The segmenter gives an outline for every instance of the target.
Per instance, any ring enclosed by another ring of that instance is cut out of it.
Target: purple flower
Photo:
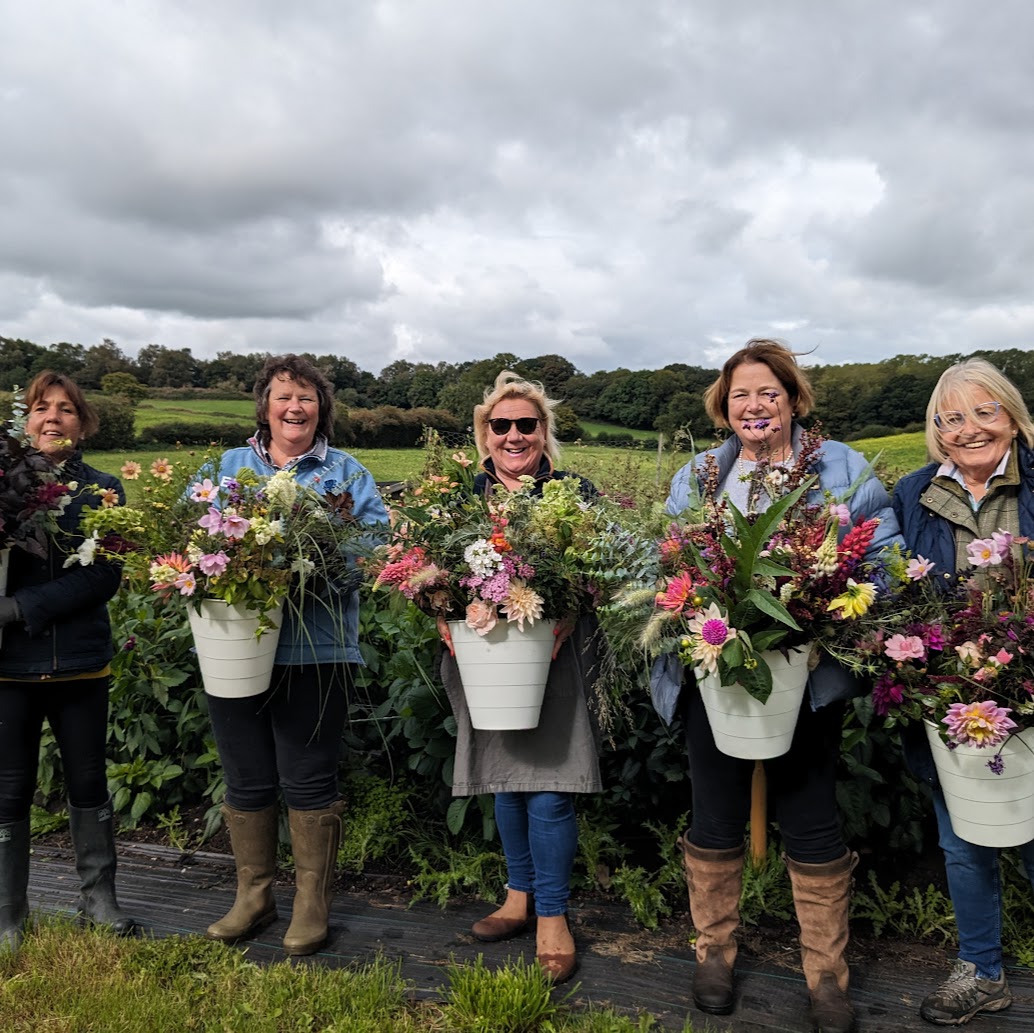
[[[199,526],[210,534],[215,535],[219,534],[222,530],[223,523],[222,516],[218,508],[213,506],[209,508],[208,513],[197,521]]]
[[[1000,752],[987,762],[988,767],[992,773],[999,776],[1003,774],[1005,765],[1004,760]]]
[[[902,701],[905,687],[896,681],[893,674],[889,672],[882,675],[875,683],[873,689],[873,703],[875,712],[880,716],[886,716],[892,706],[899,705]]]
[[[198,562],[199,567],[205,576],[218,576],[224,572],[229,562],[229,558],[225,552],[221,550],[218,553],[202,555]]]
[[[122,648],[123,651],[131,651],[135,648],[136,644],[136,637],[131,635],[127,639],[123,645]]]

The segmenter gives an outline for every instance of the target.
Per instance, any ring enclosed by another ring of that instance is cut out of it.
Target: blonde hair
[[[487,444],[488,422],[494,407],[501,402],[512,399],[523,399],[532,403],[545,425],[545,438],[544,451],[554,465],[559,461],[560,447],[555,432],[555,421],[554,410],[561,402],[549,398],[542,384],[528,381],[511,371],[504,370],[497,377],[493,387],[485,390],[483,402],[474,406],[474,436],[479,458],[483,459],[489,455]]]
[[[950,460],[933,417],[940,412],[947,398],[954,398],[972,410],[972,393],[974,389],[982,389],[993,399],[1000,403],[1028,447],[1034,448],[1034,422],[1018,389],[1002,372],[984,358],[973,358],[954,364],[943,372],[934,388],[927,407],[925,438],[929,458],[942,463]]]

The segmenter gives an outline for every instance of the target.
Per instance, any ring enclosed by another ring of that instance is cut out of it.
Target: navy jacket
[[[933,462],[899,480],[894,490],[893,507],[899,521],[906,546],[913,555],[921,555],[935,564],[936,572],[957,574],[954,529],[951,523],[922,505],[921,496],[934,479],[941,463]],[[1034,538],[1034,452],[1017,438],[1016,444],[1021,488],[1018,495],[1019,525],[1021,535]],[[901,732],[906,762],[914,775],[932,785],[937,785],[936,770],[924,729],[920,725],[907,724]]]
[[[113,655],[112,633],[106,604],[120,588],[121,566],[102,560],[88,566],[63,567],[66,559],[84,540],[77,530],[83,508],[100,505],[99,497],[90,489],[93,484],[116,491],[122,503],[125,499],[120,481],[85,464],[77,451],[65,464],[62,475],[65,483],[76,482],[77,489],[58,522],[63,533],[58,543],[51,542],[46,558],[38,558],[17,547],[11,550],[7,594],[15,597],[23,619],[5,626],[0,654],[0,678],[24,679],[61,678],[103,670]]]

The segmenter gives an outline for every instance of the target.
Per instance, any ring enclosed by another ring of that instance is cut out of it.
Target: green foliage
[[[447,971],[449,983],[442,1012],[451,1033],[536,1033],[559,1012],[559,1006],[553,999],[551,981],[537,964],[524,962],[522,958],[510,961],[495,971],[486,968],[483,955],[479,955],[473,965],[451,965]]]
[[[451,897],[461,893],[475,895],[486,900],[496,900],[501,893],[506,881],[506,863],[501,853],[488,851],[468,840],[462,842],[459,847],[453,847],[441,837],[435,839],[423,837],[418,844],[410,847],[410,855],[418,870],[411,883],[414,892],[413,903],[422,899],[431,899],[444,909]]]
[[[188,446],[205,446],[221,444],[225,447],[233,447],[242,443],[247,433],[239,422],[206,422],[190,420],[178,420],[148,426],[139,432],[138,441],[143,446],[165,445],[170,447],[179,445]]]
[[[134,430],[134,412],[132,404],[122,397],[97,396],[91,399],[91,403],[97,412],[99,419],[99,429],[87,442],[89,449],[99,451],[131,447],[135,441]]]
[[[399,847],[400,833],[405,826],[408,815],[407,803],[410,791],[403,786],[390,784],[380,777],[353,773],[348,778],[344,794],[348,806],[339,858],[346,870],[361,872],[368,861],[383,858],[391,849]]]
[[[141,384],[133,374],[123,372],[112,372],[101,377],[101,389],[107,396],[120,396],[125,398],[133,405],[148,396],[148,386]]]
[[[57,813],[53,813],[33,803],[30,813],[31,836],[43,836],[66,828],[68,824],[68,816],[67,811],[63,810]]]
[[[950,899],[931,883],[923,891],[917,887],[905,891],[898,880],[887,886],[880,886],[875,871],[869,870],[866,887],[856,885],[851,900],[851,919],[869,921],[877,938],[889,932],[897,936],[947,945],[955,943],[957,939],[953,910]]]
[[[743,885],[740,904],[741,921],[748,925],[756,925],[764,918],[777,918],[788,921],[793,914],[792,890],[788,874],[780,855],[781,849],[777,844],[771,843],[762,862],[756,864],[749,850],[745,859],[743,875]]]
[[[900,730],[887,731],[874,712],[871,695],[867,694],[851,700],[846,714],[841,758],[845,774],[837,783],[837,801],[842,814],[845,837],[850,841],[867,843],[878,856],[918,854],[923,846],[923,826],[930,809],[928,790],[909,773],[904,760]]]

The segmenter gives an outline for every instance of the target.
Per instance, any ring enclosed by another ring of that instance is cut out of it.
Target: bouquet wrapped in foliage
[[[76,486],[64,483],[60,464],[31,445],[25,434],[25,407],[16,388],[12,420],[0,430],[0,548],[17,547],[39,557],[47,556],[47,539],[57,532],[56,519],[68,503]]]
[[[474,491],[473,461],[461,451],[448,456],[432,441],[424,476],[392,507],[393,531],[390,540],[367,565],[375,588],[390,587],[431,616],[465,620],[471,628],[486,636],[500,619],[516,623],[520,628],[537,620],[570,618],[603,602],[615,587],[629,577],[642,544],[618,522],[616,507],[604,498],[585,499],[579,479],[571,478],[544,482],[539,496],[530,477],[523,488],[512,492],[500,489],[485,495]]]
[[[934,722],[946,744],[998,748],[1013,732],[1034,726],[1034,586],[1026,540],[998,530],[991,538],[974,541],[966,550],[973,569],[968,576],[942,575],[920,555],[900,564],[887,599],[871,613],[851,647],[838,653],[839,659],[874,678],[874,711],[887,719],[888,726],[923,720]],[[988,762],[992,770],[1001,771],[1002,759],[997,753]]]
[[[879,522],[875,519],[863,520],[844,533],[849,517],[846,506],[828,496],[821,502],[808,501],[815,477],[809,471],[819,452],[821,438],[805,432],[802,453],[789,469],[760,459],[747,493],[754,500],[764,491],[770,503],[762,513],[742,513],[717,491],[718,471],[711,455],[704,466],[704,500],[686,523],[672,523],[659,546],[658,580],[648,588],[628,590],[622,601],[639,614],[639,642],[652,655],[675,654],[700,675],[716,675],[722,685],[740,684],[754,698],[764,703],[772,692],[772,677],[764,652],[801,646],[823,638],[829,624],[851,620],[866,612],[878,593],[865,557]]]
[[[183,471],[160,459],[151,469],[157,484],[149,486],[143,506],[105,508],[89,511],[84,518],[84,532],[94,540],[112,532],[135,544],[138,550],[127,564],[131,574],[148,579],[152,589],[167,598],[178,597],[198,605],[202,599],[216,599],[254,611],[263,621],[290,593],[317,589],[319,579],[341,585],[355,583],[354,557],[364,550],[363,537],[365,532],[334,499],[299,485],[290,471],[280,471],[267,479],[246,468],[214,484],[210,477],[193,475],[183,489]],[[129,480],[140,473],[135,463],[121,472]]]

